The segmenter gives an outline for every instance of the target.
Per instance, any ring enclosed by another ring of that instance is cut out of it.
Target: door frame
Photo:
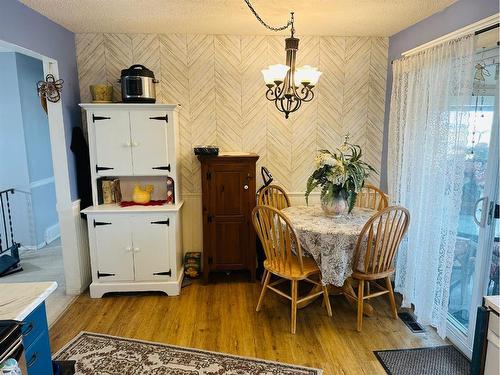
[[[62,104],[62,99],[55,104],[47,100],[47,111],[54,178],[56,198],[56,209],[58,214],[65,279],[66,294],[79,294],[86,289],[90,281],[87,271],[79,256],[78,252],[82,241],[87,241],[77,227],[74,216],[74,206],[71,196],[69,170]],[[43,75],[52,74],[57,81],[59,78],[58,63],[56,59],[38,53],[15,44],[0,40],[0,51],[7,52],[15,52],[32,57],[43,62]]]

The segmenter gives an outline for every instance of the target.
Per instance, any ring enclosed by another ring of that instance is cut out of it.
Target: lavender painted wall
[[[78,104],[80,100],[76,60],[75,39],[73,33],[15,0],[1,0],[0,7],[0,40],[15,44],[52,58],[58,61],[59,73],[61,78],[65,81],[62,94],[63,114],[68,157],[69,172],[72,200],[77,199],[77,195],[74,156],[69,148],[72,127],[80,125],[81,119]]]
[[[499,4],[498,0],[460,0],[443,10],[403,30],[389,38],[388,67],[384,127],[384,133],[381,178],[381,186],[384,191],[387,191],[387,161],[388,127],[389,113],[392,85],[392,70],[391,61],[400,57],[402,53],[423,44],[497,13],[499,12]]]

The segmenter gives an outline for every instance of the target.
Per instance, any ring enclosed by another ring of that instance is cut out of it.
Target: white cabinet
[[[168,149],[169,142],[164,140],[174,137],[172,122],[173,118],[172,113],[157,111],[132,111],[130,114],[133,166],[133,174],[138,176],[159,175],[164,175],[172,169],[171,157],[169,156]]]
[[[162,291],[170,295],[179,295],[183,272],[182,265],[182,249],[180,241],[181,230],[179,216],[179,206],[155,208],[156,212],[149,212],[140,208],[117,209],[113,212],[106,208],[92,207],[84,210],[87,216],[91,252],[92,274],[92,283],[90,287],[90,294],[92,298],[100,298],[105,292],[122,291]]]
[[[86,112],[91,168],[93,206],[82,210],[87,216],[92,274],[92,283],[90,287],[91,298],[99,298],[107,292],[138,291],[162,291],[170,295],[179,295],[183,274],[182,263],[183,259],[180,216],[183,203],[180,194],[180,180],[177,173],[178,169],[179,139],[178,132],[177,105],[159,104],[93,104],[80,104]],[[175,181],[175,205],[121,207],[116,204],[98,204],[98,180],[103,177],[118,177],[123,182],[121,191],[132,176],[135,181],[150,181],[152,177],[157,180],[169,176]]]
[[[111,105],[107,105],[102,108],[89,108],[87,114],[87,128],[89,132],[89,139],[93,139],[91,150],[95,160],[95,171],[98,176],[155,176],[170,175],[175,167],[175,146],[177,121],[175,112],[168,107],[160,110],[151,106],[145,108],[119,109]]]
[[[129,118],[129,113],[124,111],[110,111],[102,110],[91,113],[88,119],[88,124],[93,130],[95,142],[96,158],[95,169],[98,175],[116,176],[132,174],[132,157]]]
[[[96,247],[96,260],[97,266],[95,271],[97,279],[105,279],[108,281],[130,281],[134,280],[134,269],[133,248],[132,241],[129,235],[131,228],[130,222],[128,216],[118,215],[110,215],[91,219],[89,223],[93,228],[90,230],[94,231]]]

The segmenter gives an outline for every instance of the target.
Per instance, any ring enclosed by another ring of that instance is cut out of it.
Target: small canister
[[[188,252],[185,254],[184,265],[184,269],[185,275],[191,278],[195,278],[199,277],[201,270],[201,252]]]

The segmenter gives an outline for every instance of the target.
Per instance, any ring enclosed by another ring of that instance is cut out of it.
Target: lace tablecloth
[[[322,280],[325,285],[330,284],[341,287],[346,279],[352,274],[352,264],[354,253],[354,249],[358,236],[366,222],[376,211],[366,209],[354,208],[351,214],[337,217],[330,217],[325,215],[320,206],[293,206],[281,210],[290,220],[298,235],[303,249],[313,256],[319,267],[322,275]]]

